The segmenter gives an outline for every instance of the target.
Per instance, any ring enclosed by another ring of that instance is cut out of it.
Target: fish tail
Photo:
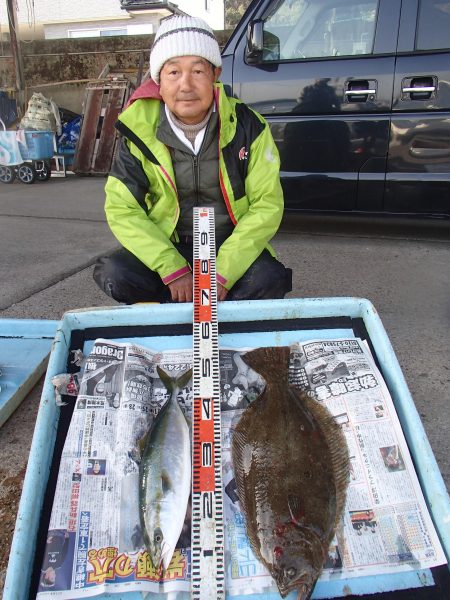
[[[181,389],[187,385],[190,380],[192,376],[192,368],[187,370],[177,377],[172,377],[161,368],[162,367],[157,366],[156,368],[159,376],[164,385],[170,394],[177,388]]]
[[[288,380],[288,374],[290,350],[288,345],[283,347],[266,347],[258,348],[247,353],[241,356],[245,363],[264,378],[268,382],[276,382],[282,385],[287,384]]]

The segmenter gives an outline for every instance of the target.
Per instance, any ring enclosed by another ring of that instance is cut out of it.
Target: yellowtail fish
[[[348,450],[344,435],[331,414],[324,406],[288,383],[289,347],[260,348],[243,355],[243,360],[266,380],[266,389],[244,412],[236,427],[232,442],[232,456],[240,505],[245,517],[248,538],[256,556],[266,567],[276,582],[282,598],[293,590],[298,590],[298,600],[308,599],[322,570],[330,543],[343,513],[349,470]]]
[[[170,394],[170,398],[157,415],[148,434],[140,465],[140,480],[139,501],[141,528],[145,544],[154,568],[159,570],[162,565],[165,571],[169,566],[178,540],[182,531],[191,490],[191,446],[189,426],[176,397],[191,379],[192,368],[177,378],[172,378],[157,366],[158,375]]]

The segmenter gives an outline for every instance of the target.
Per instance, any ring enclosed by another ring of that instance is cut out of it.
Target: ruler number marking
[[[212,413],[211,398],[203,398],[202,401],[202,420],[211,420],[212,416]]]
[[[202,515],[204,519],[209,518],[207,519],[212,519],[213,517],[213,493],[211,492],[204,492],[202,496],[203,496],[202,509],[203,507]]]

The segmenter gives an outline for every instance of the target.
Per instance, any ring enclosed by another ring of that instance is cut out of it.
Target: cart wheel
[[[36,172],[33,166],[24,162],[23,164],[18,167],[17,175],[20,181],[27,184],[31,184],[35,182],[36,176]]]
[[[1,166],[0,164],[0,180],[2,183],[6,183],[8,184],[12,183],[15,179],[16,174],[14,169],[10,167],[6,166]]]
[[[36,170],[36,178],[40,181],[47,181],[51,176],[51,167],[49,162],[47,161],[42,161],[42,168],[38,169],[34,169]]]

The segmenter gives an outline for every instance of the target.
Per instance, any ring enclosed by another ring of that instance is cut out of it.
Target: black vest
[[[180,207],[180,214],[177,226],[177,231],[180,236],[186,235],[193,236],[193,206],[214,207],[215,221],[216,236],[223,239],[231,234],[234,227],[227,210],[220,187],[218,149],[219,141],[218,118],[217,112],[212,113],[208,123],[199,153],[196,155],[177,137],[168,121],[164,106],[162,104],[160,114],[160,120],[156,137],[167,146],[170,152],[174,169],[175,179]]]

